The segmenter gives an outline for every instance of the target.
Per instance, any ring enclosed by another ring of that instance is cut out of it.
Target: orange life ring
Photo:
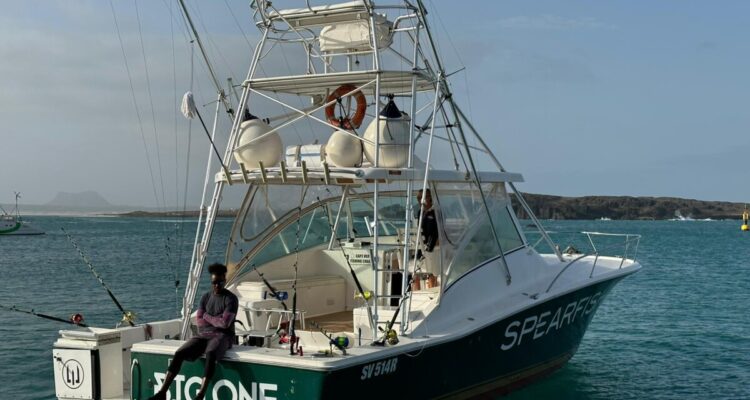
[[[357,103],[356,111],[352,117],[346,116],[341,118],[337,118],[334,111],[338,101],[326,107],[325,111],[326,117],[331,125],[332,125],[346,129],[354,129],[359,128],[364,119],[367,106],[365,95],[360,90],[356,93],[352,94]],[[326,104],[334,100],[338,100],[357,89],[354,85],[348,84],[344,84],[338,88],[327,97]]]

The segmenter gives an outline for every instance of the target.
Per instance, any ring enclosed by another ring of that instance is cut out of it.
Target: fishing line
[[[109,296],[118,308],[123,313],[123,321],[127,322],[131,326],[136,326],[133,322],[135,315],[132,311],[126,311],[110,289],[106,284],[93,266],[88,258],[72,237],[67,232],[62,226],[61,229],[73,246],[77,251],[84,262],[98,281],[107,292]]]

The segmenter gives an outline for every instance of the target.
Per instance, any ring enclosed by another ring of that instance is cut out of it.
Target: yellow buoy
[[[748,231],[750,230],[750,226],[748,224],[748,219],[750,219],[750,213],[745,205],[745,209],[742,215],[743,223],[741,227],[741,231]]]

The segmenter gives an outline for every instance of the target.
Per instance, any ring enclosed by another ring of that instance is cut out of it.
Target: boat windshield
[[[373,196],[372,192],[360,193],[351,188],[339,214],[343,191],[340,187],[281,185],[260,185],[249,190],[233,228],[226,256],[230,279],[269,262],[293,253],[331,242],[331,230],[336,224],[336,239],[343,240],[373,236],[374,226],[371,221],[373,213]],[[406,200],[403,191],[381,193],[378,201],[379,217],[379,237],[395,236],[403,232]]]
[[[374,235],[373,213],[374,195],[364,187],[360,189],[335,187],[291,185],[259,185],[249,191],[233,229],[227,253],[227,264],[230,268],[229,280],[282,257],[318,246],[338,245],[337,241],[370,238]],[[525,240],[519,231],[511,210],[509,198],[502,184],[483,184],[486,206],[476,185],[470,183],[433,183],[440,222],[439,247],[442,258],[442,273],[447,285],[482,263],[499,256],[501,251],[507,253],[525,245]],[[404,234],[406,207],[411,207],[418,216],[418,205],[415,193],[408,197],[405,190],[380,191],[378,202],[378,234],[379,238],[396,237]],[[410,227],[414,236],[417,223],[416,218]],[[333,241],[330,235],[335,225],[336,237]],[[349,190],[342,204],[343,190]],[[494,238],[492,224],[499,239]]]
[[[441,234],[444,243],[440,246],[443,253],[445,282],[447,286],[469,271],[489,260],[499,257],[501,250],[506,254],[525,245],[525,240],[517,228],[510,206],[510,201],[503,184],[482,185],[487,208],[485,208],[481,194],[475,184],[466,184],[438,184],[439,201],[444,227]],[[497,240],[495,240],[492,229],[493,225]],[[487,218],[488,210],[491,218]]]

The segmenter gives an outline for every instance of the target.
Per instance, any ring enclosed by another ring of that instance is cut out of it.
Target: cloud
[[[117,12],[144,133],[142,138],[121,49],[108,6],[100,7],[98,19],[82,22],[74,12],[53,21],[26,19],[24,9],[18,11],[19,18],[0,16],[0,35],[16,39],[0,41],[0,117],[4,122],[3,145],[14,150],[0,162],[0,182],[6,187],[25,192],[29,203],[43,203],[58,191],[77,191],[93,189],[120,204],[154,204],[144,148],[144,140],[154,171],[156,185],[160,187],[163,174],[167,200],[182,192],[182,185],[175,190],[176,175],[183,181],[185,170],[176,171],[176,165],[184,169],[187,143],[187,121],[175,115],[180,95],[190,87],[190,49],[180,33],[175,39],[175,66],[172,57],[172,42],[168,28],[152,24],[144,27],[143,36],[151,90],[147,90],[145,69],[137,25],[123,12]],[[241,72],[249,62],[247,43],[238,35],[205,35],[210,53],[217,53],[217,42],[224,57],[215,57],[214,67],[221,78],[229,75],[227,64]],[[191,191],[201,190],[195,182],[201,182],[207,152],[205,136],[193,125],[191,153]],[[210,103],[215,96],[200,60],[195,57],[195,91],[199,105]],[[31,181],[17,165],[26,165],[33,169],[37,182]],[[227,130],[225,117],[220,122],[220,142]],[[213,112],[213,104],[208,104],[204,116],[210,120]],[[199,197],[191,192],[190,202]],[[39,181],[50,183],[40,187]],[[151,104],[155,107],[152,119]]]
[[[542,54],[515,48],[505,48],[500,51],[499,63],[496,72],[502,81],[507,82],[561,82],[578,84],[591,82],[596,80],[596,76],[589,66],[579,60]]]
[[[608,29],[606,30],[618,29],[615,25],[609,24],[590,17],[578,18],[568,18],[555,15],[546,14],[537,16],[517,16],[505,18],[498,21],[498,25],[502,28],[513,29],[559,30],[592,29]]]

